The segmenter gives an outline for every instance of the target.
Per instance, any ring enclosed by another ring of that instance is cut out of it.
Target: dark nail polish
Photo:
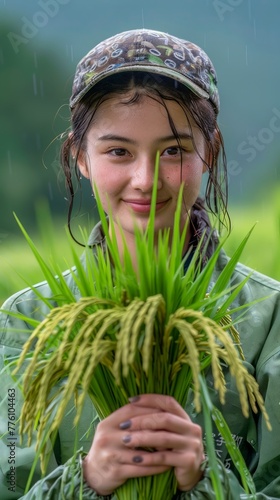
[[[141,456],[134,456],[132,460],[133,460],[133,462],[137,463],[141,463],[143,461],[143,457]]]
[[[122,439],[123,442],[125,443],[129,443],[131,440],[131,435],[125,435]]]
[[[119,424],[119,428],[123,430],[130,428],[131,424],[131,421],[129,420],[124,422],[123,422]]]
[[[129,397],[128,399],[130,403],[134,403],[139,401],[140,400],[140,396],[132,396],[134,397]]]

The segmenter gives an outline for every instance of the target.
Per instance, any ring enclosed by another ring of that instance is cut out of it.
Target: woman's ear
[[[89,179],[90,177],[90,175],[88,167],[86,160],[86,157],[85,152],[81,151],[80,150],[78,156],[75,155],[74,157],[76,158],[77,164],[81,174],[86,178]]]
[[[79,152],[73,144],[71,147],[71,153],[73,160],[76,160],[76,162],[80,171],[80,172],[84,177],[89,179],[90,175],[89,174],[89,170],[87,165],[85,152],[81,149],[80,148]],[[73,132],[69,132],[69,139],[71,140],[73,136]]]

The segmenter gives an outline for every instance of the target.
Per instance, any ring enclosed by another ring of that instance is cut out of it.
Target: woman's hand
[[[130,404],[126,405],[115,412],[98,424],[93,442],[90,450],[84,461],[84,475],[87,482],[96,492],[102,495],[106,495],[111,493],[128,479],[132,478],[158,474],[173,468],[177,481],[179,490],[187,491],[194,487],[202,475],[200,467],[204,457],[201,428],[192,422],[184,410],[172,397],[155,394],[146,394],[132,399]],[[152,452],[144,449],[151,448]]]

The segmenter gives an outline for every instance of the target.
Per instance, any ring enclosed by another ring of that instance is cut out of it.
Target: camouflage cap
[[[219,99],[216,74],[215,68],[206,53],[199,47],[193,43],[165,33],[148,29],[136,29],[117,34],[101,42],[86,54],[77,65],[69,107],[73,108],[96,83],[113,74],[128,71],[140,71],[165,75],[183,84],[197,95],[210,100],[217,113],[219,109]]]

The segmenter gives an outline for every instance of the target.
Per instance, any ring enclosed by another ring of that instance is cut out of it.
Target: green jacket
[[[250,278],[236,300],[236,305],[247,303],[264,296],[269,297],[249,309],[238,327],[248,368],[256,377],[263,395],[273,430],[268,432],[260,414],[251,414],[247,420],[242,414],[239,399],[234,382],[230,376],[226,374],[228,388],[226,402],[222,409],[223,414],[254,478],[257,492],[257,499],[280,499],[280,284],[272,279],[255,272]],[[50,446],[50,458],[47,474],[42,479],[39,466],[35,470],[32,483],[28,493],[24,494],[26,484],[35,455],[34,442],[29,447],[26,442],[19,442],[17,421],[22,403],[22,397],[20,389],[7,368],[1,372],[0,391],[0,500],[14,499],[35,500],[79,499],[82,469],[81,464],[83,456],[90,448],[97,419],[95,411],[90,401],[86,402],[79,428],[73,430],[73,417],[70,406],[59,433],[59,437],[54,446]],[[19,354],[28,335],[27,326],[23,321],[3,313],[0,316],[0,370],[5,367],[4,363]],[[220,472],[224,486],[225,498],[233,500],[253,498],[246,494],[240,485],[221,438],[216,431],[215,437],[217,454],[220,460]],[[26,289],[13,296],[3,305],[3,309],[18,311],[41,320],[49,310],[39,301],[34,290]],[[207,468],[203,479],[189,492],[177,492],[174,498],[184,500],[216,499],[212,489]],[[235,269],[232,279],[234,283],[240,282],[252,271],[240,263]],[[225,254],[221,252],[212,280],[212,285],[228,260]],[[83,482],[82,496],[84,500],[104,498],[100,497]],[[202,425],[201,416],[195,414],[191,400],[186,409],[191,418]],[[92,233],[92,243],[99,244],[104,243],[98,226]],[[47,297],[51,297],[51,292],[47,284],[43,282],[34,286]],[[78,295],[71,273],[66,271],[65,276],[74,293]],[[213,388],[213,402],[220,407],[216,394]],[[209,372],[208,385],[213,383]],[[73,456],[74,451],[77,447],[77,438],[79,451]]]

